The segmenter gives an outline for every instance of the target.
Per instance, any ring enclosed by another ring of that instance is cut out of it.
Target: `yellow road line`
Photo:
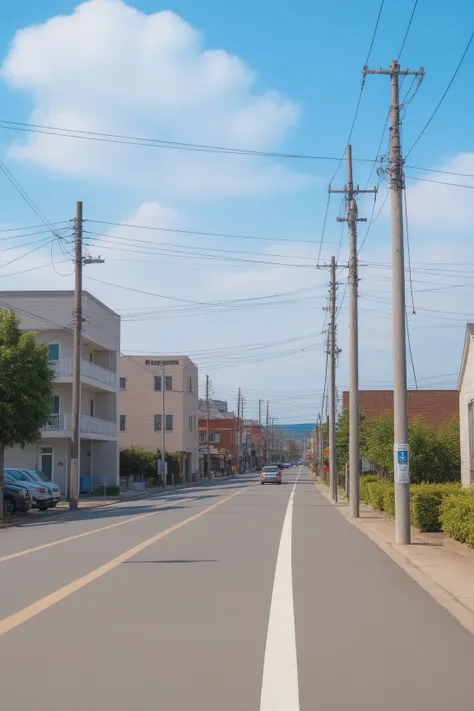
[[[114,558],[105,564],[24,608],[0,621],[0,636],[10,631],[78,591],[90,583],[98,579],[119,566],[126,561],[138,554],[151,545],[175,531],[194,521],[226,503],[236,496],[242,493],[242,489],[222,499],[218,502],[172,526],[137,545]]]

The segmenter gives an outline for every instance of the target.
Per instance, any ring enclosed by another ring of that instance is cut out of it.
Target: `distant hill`
[[[315,427],[315,423],[300,423],[298,424],[282,424],[278,425],[279,428],[288,431],[294,439],[299,440],[303,440],[311,434]]]

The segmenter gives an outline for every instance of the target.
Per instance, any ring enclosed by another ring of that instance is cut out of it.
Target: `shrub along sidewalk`
[[[448,536],[468,545],[474,548],[474,490],[462,489],[459,483],[443,483],[441,484],[419,484],[411,485],[410,490],[411,499],[410,506],[412,524],[422,532],[443,532]],[[360,492],[360,500],[377,510],[383,511],[392,519],[395,515],[395,495],[393,482],[374,474],[368,474],[361,477]]]

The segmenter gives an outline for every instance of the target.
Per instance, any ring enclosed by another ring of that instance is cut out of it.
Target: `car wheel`
[[[5,516],[9,516],[15,513],[16,508],[14,503],[13,501],[9,499],[5,499],[4,501],[3,508],[3,515]]]
[[[264,485],[264,481],[261,481],[261,485]]]
[[[45,511],[50,507],[47,505],[38,505],[38,509],[41,511]]]
[[[278,483],[280,486],[282,483],[281,479]]]
[[[55,507],[56,507],[58,502],[55,502],[50,506]]]

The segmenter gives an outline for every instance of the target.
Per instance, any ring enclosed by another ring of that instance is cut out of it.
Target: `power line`
[[[417,8],[418,0],[415,0],[411,15],[409,21],[404,37],[398,56],[397,61],[397,63],[399,63],[401,56],[407,40],[408,35],[410,31],[411,26],[416,9]]]
[[[443,102],[451,87],[463,63],[474,37],[474,32],[472,32],[468,42],[464,50],[460,60],[447,86],[434,110],[426,123],[409,150],[405,155],[405,160],[406,160],[428,128]]]
[[[454,187],[465,188],[470,189],[474,189],[474,185],[461,184],[457,183],[453,183],[445,181],[441,181],[433,180],[425,178],[418,177],[406,175],[405,177],[411,180],[443,185]]]

